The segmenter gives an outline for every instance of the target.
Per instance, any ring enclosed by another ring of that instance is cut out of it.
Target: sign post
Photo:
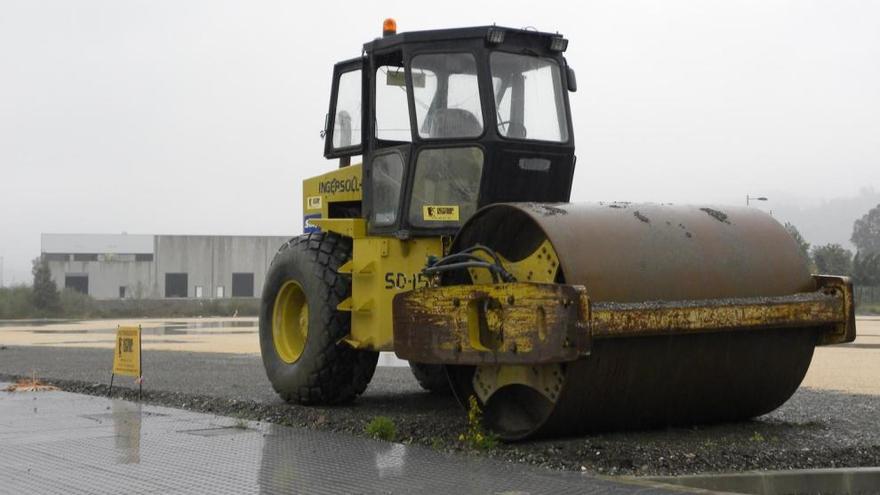
[[[115,375],[123,375],[135,377],[138,384],[138,401],[141,397],[142,387],[141,331],[141,326],[123,326],[119,325],[117,330],[113,364],[108,395],[112,394],[112,388]]]

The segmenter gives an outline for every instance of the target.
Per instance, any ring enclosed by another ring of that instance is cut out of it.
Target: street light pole
[[[763,196],[757,197],[751,196],[747,194],[746,197],[746,205],[748,206],[750,205],[750,201],[768,201],[768,198]]]

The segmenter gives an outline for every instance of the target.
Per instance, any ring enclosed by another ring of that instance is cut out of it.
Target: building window
[[[86,295],[88,295],[89,287],[88,275],[65,275],[65,289],[71,289]]]
[[[83,253],[73,254],[73,261],[86,262],[94,261],[98,261],[98,254]]]
[[[225,297],[225,290],[224,286],[217,286],[216,289],[216,298],[221,299]]]
[[[198,285],[196,286],[195,287],[195,297],[198,298],[202,298],[203,296],[203,286]]]
[[[119,286],[119,297],[120,299],[124,299],[126,296],[126,287],[124,286]]]
[[[254,297],[254,273],[232,273],[232,297]]]
[[[53,261],[68,262],[70,259],[70,255],[66,253],[43,253],[44,259],[48,261]]]
[[[155,259],[152,253],[137,253],[139,254],[135,254],[135,261],[140,261],[151,262]]]
[[[188,291],[188,273],[165,273],[165,298],[183,298],[187,297]]]
[[[135,261],[135,256],[136,255],[132,254],[107,253],[103,254],[99,254],[97,257],[97,261],[102,262],[131,262]]]

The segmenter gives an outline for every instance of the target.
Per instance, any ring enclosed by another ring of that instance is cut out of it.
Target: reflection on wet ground
[[[7,327],[37,326],[52,324],[60,324],[70,322],[76,320],[54,319],[27,319],[23,320],[0,320],[0,328]]]
[[[38,320],[22,321],[0,328],[0,345],[18,345],[48,347],[77,347],[112,348],[115,344],[115,333],[118,325],[141,325],[144,350],[165,350],[251,354],[259,354],[258,319],[250,317],[231,318],[215,317],[211,318],[118,320],[65,321],[53,320]],[[407,366],[407,362],[399,359],[392,352],[382,352],[379,358],[378,366]]]
[[[117,455],[116,460],[117,464],[135,464],[140,463],[140,456],[141,430],[143,413],[141,404],[116,400],[111,402],[111,415],[114,428],[114,450]]]
[[[49,343],[34,343],[35,346],[79,345],[100,344],[108,344],[112,345],[116,342],[112,337],[107,339],[85,340],[60,340]],[[150,341],[153,344],[186,344],[191,341],[167,339],[155,339]]]
[[[6,345],[81,347],[112,348],[115,341],[115,333],[118,325],[137,325],[142,327],[144,350],[173,350],[203,352],[259,353],[258,324],[257,318],[247,317],[212,317],[208,318],[181,318],[65,321],[24,321],[0,327],[0,344]]]
[[[880,494],[880,468],[848,468],[836,469],[821,469],[781,471],[755,471],[742,473],[699,475],[672,477],[658,477],[652,479],[664,483],[668,483],[726,493],[737,493],[771,495],[794,494],[820,494],[825,495],[842,494]]]
[[[0,396],[0,491],[19,494],[38,493],[307,493],[577,493],[581,494],[678,493],[663,488],[598,479],[574,472],[562,472],[484,459],[441,453],[421,447],[356,438],[348,435],[249,422],[235,419],[62,392],[8,394]]]
[[[208,335],[243,334],[256,333],[256,322],[252,321],[230,320],[216,320],[208,322],[166,322],[161,325],[142,327],[142,335]],[[106,328],[92,328],[64,329],[60,330],[39,328],[27,329],[18,328],[13,331],[40,334],[115,334],[116,326]],[[248,328],[252,330],[240,331],[223,331],[229,328]]]

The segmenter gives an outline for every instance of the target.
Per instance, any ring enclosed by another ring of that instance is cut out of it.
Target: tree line
[[[857,248],[855,253],[836,243],[814,246],[805,240],[795,226],[790,223],[785,223],[785,228],[798,244],[802,255],[809,264],[814,273],[851,276],[855,284],[865,286],[880,286],[880,204],[879,204],[854,222],[852,235],[850,240]]]

